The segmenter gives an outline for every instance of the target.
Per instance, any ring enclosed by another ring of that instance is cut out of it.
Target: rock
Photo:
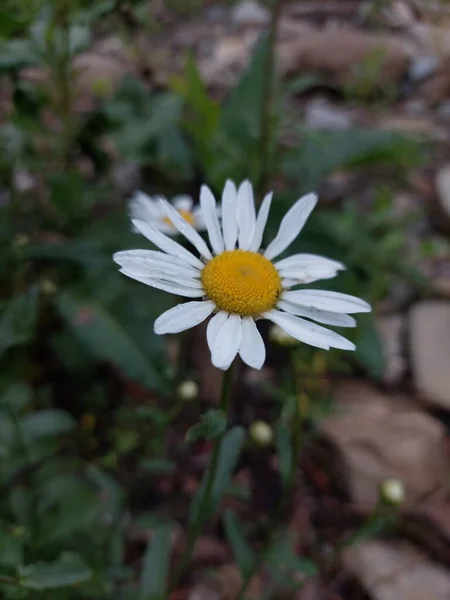
[[[378,487],[385,479],[399,479],[404,483],[406,490],[406,505],[412,505],[439,487],[445,472],[445,461],[442,448],[444,433],[443,426],[434,418],[418,410],[407,396],[397,394],[393,395],[382,394],[368,384],[357,382],[344,382],[336,389],[334,394],[340,412],[322,421],[322,431],[339,451],[346,477],[346,484],[351,500],[367,509],[375,505],[378,499]],[[330,473],[343,472],[338,466],[330,466]]]
[[[254,0],[243,0],[235,6],[231,12],[232,18],[235,23],[240,26],[264,26],[270,21],[270,11]]]
[[[414,381],[425,402],[437,405],[450,411],[450,305],[448,301],[429,300],[418,303],[412,309],[409,316],[410,338],[410,351]]]
[[[236,565],[229,564],[223,566],[217,570],[216,577],[221,590],[223,599],[226,600],[235,600],[238,594],[242,581],[239,569]],[[252,577],[245,596],[249,600],[259,600],[263,595],[263,586],[260,576],[257,574]]]
[[[411,27],[415,22],[415,16],[410,6],[404,0],[394,0],[389,3],[389,6],[383,8],[382,13],[389,24],[393,27],[401,29],[405,29]]]
[[[129,55],[129,51],[119,36],[111,36],[97,42],[87,51],[79,55],[74,59],[73,66],[75,77],[74,85],[75,103],[75,110],[82,112],[92,111],[101,99],[111,96],[126,75],[137,74],[137,68]]]
[[[14,171],[12,184],[15,190],[21,193],[25,193],[31,191],[37,187],[37,179],[34,175],[29,172],[25,170],[18,170]]]
[[[379,71],[376,77],[385,84],[397,82],[406,74],[411,60],[417,51],[414,47],[403,40],[391,35],[384,35],[347,28],[319,29],[306,30],[303,35],[279,44],[278,53],[278,63],[281,74],[290,75],[300,72],[320,72],[330,76],[336,82],[340,84],[348,84],[354,82],[358,71],[365,60],[369,60],[375,56],[379,56]]]
[[[450,164],[448,164],[443,167],[439,169],[436,175],[435,182],[438,199],[440,207],[447,219],[450,219]]]
[[[418,540],[428,548],[443,561],[450,564],[450,496],[447,489],[444,487],[436,493],[427,498],[426,501],[415,507],[411,513],[406,515],[409,521],[412,520],[416,529]]]
[[[362,584],[373,600],[448,600],[450,596],[450,575],[446,569],[430,561],[412,545],[404,543],[390,543],[378,541],[370,541],[348,549],[343,554],[344,563],[348,571],[352,573]]]
[[[416,58],[412,63],[408,72],[408,74],[411,80],[416,82],[424,79],[435,73],[439,65],[439,60],[436,56],[432,55],[425,55]]]
[[[351,112],[347,109],[342,108],[331,104],[324,98],[315,98],[306,105],[305,114],[305,125],[311,129],[322,130],[332,130],[332,131],[349,129],[353,123],[353,118]]]
[[[402,314],[381,315],[376,320],[377,329],[381,339],[385,358],[385,371],[383,374],[383,381],[389,384],[399,383],[407,367],[403,344],[403,340],[406,326],[405,318]]]
[[[209,583],[201,583],[201,582],[193,586],[187,596],[187,600],[224,600],[224,598],[217,587],[213,582]]]
[[[140,165],[132,162],[127,162],[123,163],[119,163],[113,168],[112,175],[113,182],[121,193],[128,195],[130,194],[140,187],[142,178]]]
[[[436,110],[437,117],[441,120],[449,124],[450,120],[450,100],[443,100],[439,105]]]

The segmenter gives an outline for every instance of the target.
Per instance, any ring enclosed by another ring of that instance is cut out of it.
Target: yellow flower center
[[[192,226],[194,225],[195,221],[193,213],[189,211],[183,210],[178,210],[179,214]],[[174,227],[172,222],[168,217],[164,217],[163,222],[172,227]]]
[[[276,303],[281,292],[281,279],[274,265],[262,255],[253,252],[240,250],[226,251],[214,258],[206,264],[201,274],[202,283],[207,297],[213,301],[219,309],[244,316],[255,316],[272,308]]]

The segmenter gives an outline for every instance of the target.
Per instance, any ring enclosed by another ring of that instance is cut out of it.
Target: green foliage
[[[242,530],[242,526],[236,514],[230,510],[226,510],[224,517],[224,523],[227,536],[232,548],[234,557],[243,577],[249,574],[253,569],[255,562],[255,556],[251,547],[248,543]]]
[[[144,558],[141,582],[141,586],[142,600],[159,600],[163,598],[167,588],[167,578],[169,565],[171,542],[171,526],[163,524],[156,529],[153,533],[153,537],[149,543]]]
[[[0,356],[10,348],[25,344],[33,339],[35,332],[38,315],[38,292],[36,288],[31,288],[24,293],[10,299],[4,304],[0,321]]]
[[[235,427],[226,433],[221,442],[220,451],[209,497],[209,503],[203,507],[205,494],[207,490],[207,484],[209,477],[209,470],[206,471],[201,484],[190,506],[190,522],[193,523],[197,521],[200,509],[203,512],[203,521],[206,515],[213,515],[227,490],[231,475],[236,465],[242,447],[245,439],[246,433],[242,427]]]
[[[282,165],[283,172],[295,181],[300,191],[309,192],[316,189],[326,176],[339,169],[359,167],[366,165],[384,163],[404,170],[414,165],[418,159],[418,147],[415,141],[400,134],[387,131],[365,130],[353,130],[342,132],[317,132],[299,131],[300,142],[297,148],[290,151],[286,155]]]
[[[190,428],[186,435],[186,439],[189,441],[196,441],[202,439],[212,440],[222,435],[226,428],[227,422],[227,418],[223,411],[216,409],[210,409],[201,416],[200,422]]]
[[[167,389],[164,377],[152,363],[137,341],[120,323],[115,314],[110,314],[103,306],[89,299],[83,299],[67,291],[57,296],[57,307],[63,317],[74,331],[87,350],[100,360],[110,361],[122,368],[130,377],[151,388],[156,387],[162,391]]]
[[[58,561],[47,563],[41,562],[22,567],[19,572],[19,580],[21,584],[28,589],[40,591],[69,586],[77,585],[90,579],[91,575],[90,569],[78,561],[76,556],[65,555]]]

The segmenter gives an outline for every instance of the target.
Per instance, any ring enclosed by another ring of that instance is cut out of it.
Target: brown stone
[[[448,600],[450,596],[450,575],[446,569],[430,561],[413,546],[405,543],[390,543],[378,541],[370,541],[346,550],[343,555],[346,568],[360,581],[373,600]]]
[[[384,35],[347,28],[332,28],[319,30],[306,31],[296,39],[280,44],[278,55],[280,72],[288,75],[300,72],[321,72],[329,75],[337,82],[343,84],[352,82],[355,77],[355,72],[366,60],[378,55],[380,66],[378,77],[385,83],[399,81],[407,72],[411,58],[414,54],[413,47],[400,38],[389,35]]]
[[[445,409],[450,410],[450,301],[429,300],[421,302],[415,305],[410,312],[409,318],[410,336],[410,351],[414,381],[424,401],[430,404],[438,405]]]
[[[409,397],[400,394],[388,395],[379,392],[368,384],[357,382],[348,382],[340,385],[335,391],[337,401],[338,413],[324,420],[322,424],[322,431],[339,451],[339,455],[333,458],[342,460],[345,474],[345,484],[352,500],[363,507],[368,508],[376,504],[378,497],[378,488],[382,481],[393,478],[403,481],[406,489],[406,505],[412,506],[428,494],[438,488],[445,475],[445,462],[442,446],[444,430],[441,424],[435,419],[417,409]],[[332,466],[330,472],[339,472],[339,469]]]

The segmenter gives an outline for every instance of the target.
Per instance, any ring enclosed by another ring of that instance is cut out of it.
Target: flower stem
[[[272,112],[274,96],[274,76],[275,54],[275,48],[278,26],[281,14],[283,0],[273,0],[270,27],[267,42],[264,70],[265,74],[263,84],[263,98],[260,117],[260,174],[257,188],[258,198],[265,192],[270,172],[270,152],[272,132]]]
[[[294,422],[291,449],[291,456],[290,469],[284,484],[280,500],[276,508],[269,521],[264,546],[256,559],[252,569],[248,571],[241,584],[236,600],[243,600],[246,592],[253,576],[260,570],[265,560],[266,554],[270,547],[273,540],[295,484],[295,478],[298,458],[301,450],[304,423],[307,411],[306,396],[300,389],[299,383],[300,365],[296,349],[291,351],[291,360],[294,384],[295,402]]]
[[[220,452],[221,444],[224,434],[222,434],[214,440],[210,463],[207,471],[205,489],[200,502],[200,505],[195,518],[189,527],[187,544],[186,549],[181,557],[173,579],[172,590],[174,589],[185,570],[196,541],[202,530],[205,520],[204,516],[207,514],[207,508],[210,503],[211,495],[213,489]],[[219,407],[226,415],[228,414],[232,377],[232,364],[229,369],[225,371],[223,376],[221,394]]]

